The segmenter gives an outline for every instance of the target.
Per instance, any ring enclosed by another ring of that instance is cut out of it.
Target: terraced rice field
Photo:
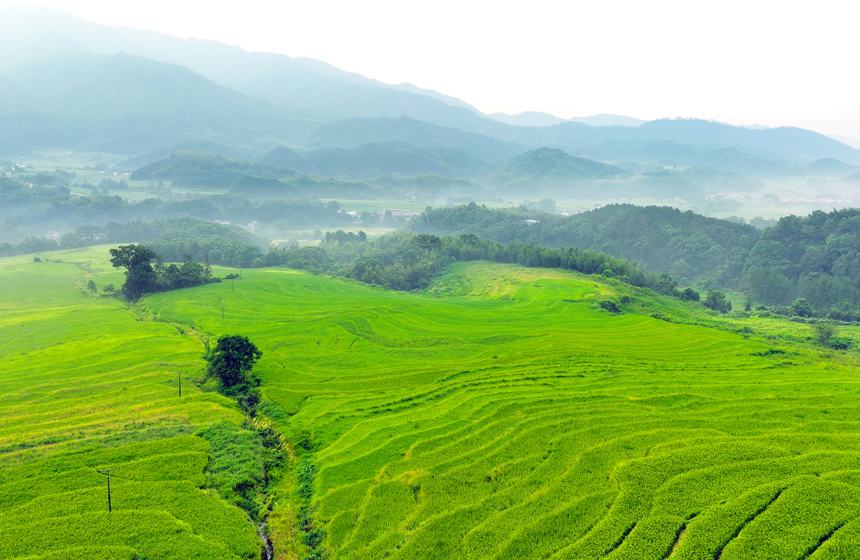
[[[33,263],[32,256],[0,259],[0,432],[0,558],[35,559],[234,559],[259,557],[260,542],[245,513],[204,489],[211,445],[194,434],[198,428],[217,422],[241,423],[242,416],[229,401],[213,393],[203,393],[189,381],[201,371],[201,342],[164,323],[143,322],[122,303],[109,298],[93,297],[84,290],[88,278],[120,286],[123,276],[108,265],[105,248],[49,254],[50,262]],[[106,479],[98,470],[114,468],[111,479],[113,513],[108,513]],[[187,374],[181,399],[178,395],[177,374]]]
[[[330,558],[362,558],[745,559],[860,558],[860,381],[854,357],[794,347],[780,349],[727,332],[667,322],[631,313],[609,315],[594,306],[596,299],[624,288],[577,274],[477,263],[459,268],[429,295],[393,293],[349,282],[284,270],[255,270],[234,286],[229,283],[150,296],[144,303],[155,314],[213,334],[240,333],[248,336],[265,352],[259,366],[266,397],[289,415],[280,421],[283,431],[297,440],[308,433],[313,444],[306,456],[315,466],[312,514]],[[275,513],[291,510],[292,482],[286,482]]]

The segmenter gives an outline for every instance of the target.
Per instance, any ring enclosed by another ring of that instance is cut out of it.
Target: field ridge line
[[[845,522],[841,522],[832,528],[826,533],[820,537],[818,541],[814,544],[801,556],[800,560],[806,559],[810,557],[826,542],[838,531],[847,523]]]
[[[673,556],[680,544],[681,540],[686,533],[689,522],[696,516],[694,515],[689,518],[683,522],[676,532],[676,536],[673,543],[668,549],[666,553],[663,557],[664,560],[667,560]]]
[[[721,557],[725,549],[733,540],[739,536],[743,529],[757,517],[761,514],[777,500],[785,489],[786,488],[782,488],[764,505],[751,515],[744,520],[730,537],[714,555],[714,560],[720,560]]]
[[[616,550],[621,546],[632,531],[633,531],[637,524],[636,522],[633,522],[623,533],[620,537],[603,555],[604,557],[607,556]]]

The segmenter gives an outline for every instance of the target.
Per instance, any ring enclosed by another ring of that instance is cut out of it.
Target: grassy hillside
[[[195,433],[202,427],[217,425],[223,430],[238,431],[243,418],[230,401],[214,393],[204,393],[190,381],[200,377],[202,342],[186,330],[160,322],[143,321],[118,300],[91,296],[86,290],[87,279],[94,278],[100,286],[122,283],[122,275],[110,268],[106,247],[49,254],[50,262],[34,262],[32,257],[0,258],[0,359],[0,503],[0,558],[221,559],[258,558],[261,544],[245,512],[219,498],[208,486],[207,464],[221,449]],[[114,468],[111,479],[113,512],[108,513],[106,478],[96,470]],[[177,375],[183,374],[182,398],[178,396]]]
[[[297,492],[284,486],[271,519],[280,542],[302,541],[310,552],[328,551],[329,558],[723,558],[852,558],[860,538],[860,438],[857,434],[856,358],[843,354],[823,354],[805,347],[809,326],[764,320],[730,323],[707,314],[699,305],[667,301],[598,277],[478,262],[455,267],[424,295],[387,292],[340,280],[277,269],[253,270],[234,286],[223,284],[151,296],[144,303],[152,312],[214,334],[239,332],[248,336],[265,352],[259,366],[266,397],[286,413],[280,427],[298,442]],[[595,303],[609,298],[619,303],[622,314],[604,312]],[[706,322],[723,330],[693,325]],[[687,323],[673,324],[650,315]]]

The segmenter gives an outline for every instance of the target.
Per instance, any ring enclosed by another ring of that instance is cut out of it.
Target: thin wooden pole
[[[107,479],[108,501],[108,505],[109,513],[112,512],[111,502],[110,479],[110,474],[114,469],[107,469],[103,470],[97,470],[101,473],[107,475]]]

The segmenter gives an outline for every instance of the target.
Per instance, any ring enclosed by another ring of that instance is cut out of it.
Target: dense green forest
[[[739,287],[734,283],[742,274],[745,257],[761,235],[754,227],[699,215],[692,212],[666,207],[639,207],[628,204],[611,205],[592,211],[570,216],[528,209],[524,206],[517,209],[493,210],[473,203],[449,208],[429,209],[408,224],[410,231],[442,235],[466,233],[504,243],[516,240],[526,243],[556,247],[570,246],[596,250],[639,262],[647,269],[659,273],[668,273],[683,284],[701,283],[705,287]]]
[[[828,212],[817,211],[805,217],[790,216],[780,219],[777,225],[764,231],[752,249],[745,264],[745,281],[754,298],[772,303],[787,304],[797,297],[805,298],[817,309],[832,307],[844,312],[860,306],[860,209],[850,208]]]
[[[195,150],[178,151],[134,170],[131,175],[133,180],[172,181],[173,185],[190,188],[222,188],[238,194],[259,197],[285,197],[376,198],[384,196],[402,196],[445,197],[452,193],[487,198],[492,194],[491,190],[475,181],[490,176],[495,166],[457,149],[425,148],[402,142],[368,143],[354,148],[330,148],[310,151],[302,155],[283,147],[274,149],[254,161],[233,160],[217,155]]]
[[[637,207],[629,204],[613,205],[569,217],[525,208],[492,210],[474,203],[450,208],[429,209],[408,224],[410,230],[422,233],[445,234],[470,234],[504,243],[518,241],[552,247],[572,246],[600,251],[636,261],[650,271],[668,274],[684,285],[695,285],[707,290],[726,288],[747,292],[755,303],[788,306],[795,298],[806,298],[819,312],[836,311],[843,314],[860,305],[860,212],[856,209],[835,210],[828,213],[817,211],[806,217],[789,216],[780,219],[776,225],[761,231],[749,225],[707,217],[667,207]]]
[[[428,148],[405,142],[366,143],[353,148],[325,148],[310,151],[296,161],[291,168],[301,172],[324,176],[347,176],[366,179],[371,179],[391,174],[405,176],[430,174],[466,178],[484,177],[491,173],[494,165],[461,150],[453,148]]]
[[[664,294],[682,297],[674,281],[666,275],[659,276],[644,270],[635,263],[596,251],[573,248],[554,249],[516,241],[508,244],[502,244],[467,234],[456,236],[439,236],[427,234],[397,233],[370,240],[361,232],[356,233],[339,231],[328,234],[319,247],[289,247],[282,250],[273,250],[264,256],[261,265],[270,266],[285,266],[319,273],[326,272],[397,290],[416,290],[424,288],[451,263],[482,260],[518,264],[530,267],[557,268],[579,271],[588,274],[600,274],[637,286],[650,287]]]
[[[172,153],[168,156],[143,166],[131,173],[131,180],[170,180],[179,185],[205,185],[216,188],[233,186],[244,174],[255,174],[266,175],[271,178],[292,177],[295,172],[285,168],[268,165],[256,165],[246,161],[228,159],[222,156],[200,151],[187,150]]]

